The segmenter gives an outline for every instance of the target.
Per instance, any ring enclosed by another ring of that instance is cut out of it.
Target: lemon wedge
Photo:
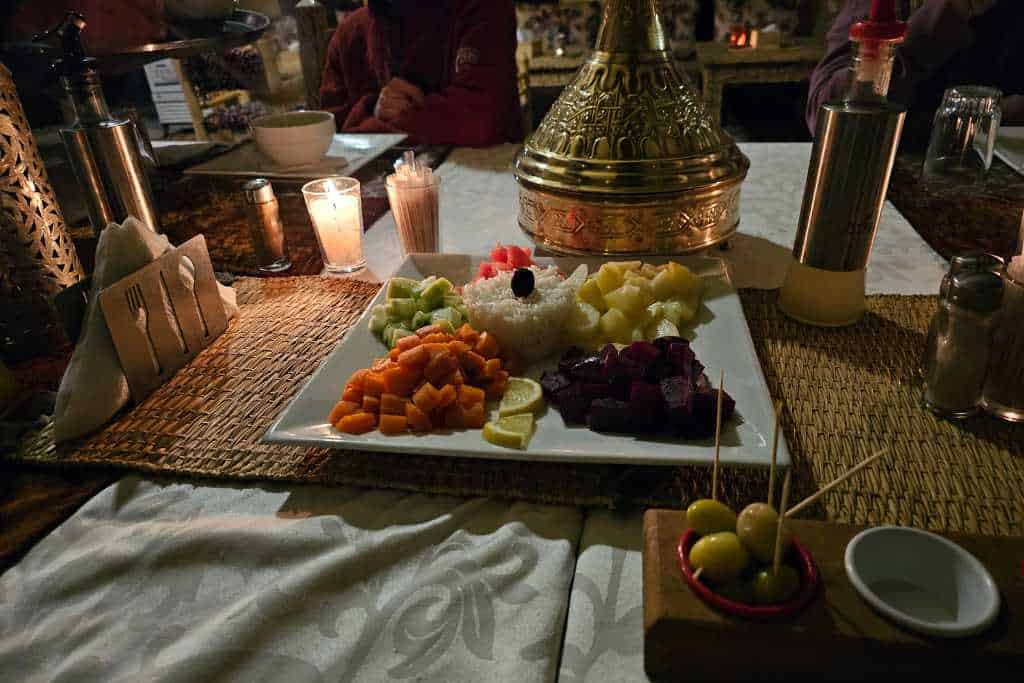
[[[499,405],[499,416],[503,417],[525,413],[532,413],[543,404],[543,392],[539,383],[531,379],[522,377],[511,377],[508,381],[503,397]]]
[[[496,421],[487,422],[482,431],[482,435],[485,440],[493,444],[504,447],[522,449],[526,447],[532,434],[534,425],[534,417],[532,413],[525,413],[500,418]]]

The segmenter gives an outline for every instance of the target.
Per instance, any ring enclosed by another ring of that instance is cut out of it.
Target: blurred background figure
[[[521,139],[521,125],[516,78],[516,18],[512,0],[370,0],[367,6],[345,17],[331,40],[321,90],[322,107],[335,113],[340,130],[366,132],[406,132],[413,143],[483,146]]]
[[[925,0],[909,15],[907,40],[897,50],[889,95],[890,99],[908,106],[909,112],[903,139],[907,146],[922,147],[927,144],[933,115],[947,87],[968,84],[993,86],[1003,91],[1002,111],[1004,125],[1019,125],[1024,121],[1024,0]],[[827,54],[812,74],[806,115],[809,128],[814,133],[819,105],[842,97],[849,85],[849,68],[853,53],[848,37],[850,26],[868,15],[871,0],[848,0],[827,35]]]

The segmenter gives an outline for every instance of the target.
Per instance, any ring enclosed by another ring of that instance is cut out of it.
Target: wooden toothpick
[[[784,514],[788,517],[793,516],[817,500],[825,494],[861,470],[872,464],[880,458],[888,451],[888,447],[883,447],[870,457],[866,459],[843,474],[805,499]]]
[[[774,546],[773,567],[773,574],[777,575],[779,570],[782,556],[782,550],[784,543],[782,542],[783,536],[785,516],[789,496],[791,479],[791,470],[787,470],[786,476],[784,480],[777,527],[776,537]]]
[[[773,440],[773,445],[771,454],[769,480],[767,499],[767,503],[769,507],[773,506],[777,455],[779,436],[781,429],[781,419],[783,407],[783,402],[780,400],[775,402],[774,406],[775,410],[775,416]]]
[[[712,478],[711,499],[717,501],[718,477],[720,454],[722,412],[724,389],[724,367],[720,372],[720,380],[717,401],[716,419],[715,442],[715,449]]]

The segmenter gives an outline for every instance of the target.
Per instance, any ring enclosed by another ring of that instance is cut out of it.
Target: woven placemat
[[[519,462],[340,451],[274,446],[258,443],[264,431],[357,318],[377,290],[377,285],[324,278],[243,279],[236,283],[243,312],[220,339],[139,406],[84,442],[55,447],[47,430],[30,439],[14,458],[54,464],[92,464],[203,477],[347,484],[469,496],[480,495],[554,503],[601,506],[642,505],[676,506],[709,491],[708,468],[633,467]],[[904,523],[935,529],[1018,535],[1024,531],[1024,428],[981,417],[957,425],[937,420],[918,406],[919,391],[913,384],[926,326],[935,305],[932,297],[871,296],[868,314],[860,324],[844,330],[820,330],[793,323],[776,309],[774,292],[744,291],[741,296],[772,395],[785,398],[785,431],[793,453],[796,494],[808,493],[885,443],[891,449],[885,463],[851,480],[810,514],[861,524]],[[722,474],[723,497],[735,506],[763,498],[767,474],[756,469],[726,469]]]

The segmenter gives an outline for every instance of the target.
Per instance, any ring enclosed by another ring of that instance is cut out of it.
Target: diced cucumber
[[[450,320],[442,318],[430,324],[435,324],[439,326],[442,332],[446,334],[454,334],[455,329]]]
[[[389,335],[387,327],[385,331],[385,342],[389,348],[393,348],[399,339],[409,336],[415,335],[415,333],[407,329],[400,327],[391,327]]]
[[[443,305],[449,307],[458,309],[459,307],[463,305],[463,301],[462,297],[456,294],[450,294],[443,297]]]
[[[410,325],[411,329],[418,329],[431,323],[431,317],[430,313],[418,310],[412,317]]]
[[[387,315],[391,321],[403,321],[411,319],[417,310],[417,304],[415,300],[411,298],[394,298],[387,301],[386,307]]]
[[[438,278],[420,291],[420,310],[430,311],[436,308],[442,307],[445,295],[450,295],[454,289],[451,283],[445,278]]]
[[[460,327],[463,321],[461,313],[451,307],[444,307],[434,310],[430,315],[430,323],[437,323],[442,320],[446,320],[455,328]]]
[[[388,287],[387,294],[387,299],[402,298],[406,298],[411,299],[415,290],[419,285],[418,281],[407,278],[399,277],[395,277],[390,280]]]
[[[379,304],[373,308],[369,321],[369,328],[371,332],[380,336],[388,322],[388,318],[386,308],[383,304]]]

